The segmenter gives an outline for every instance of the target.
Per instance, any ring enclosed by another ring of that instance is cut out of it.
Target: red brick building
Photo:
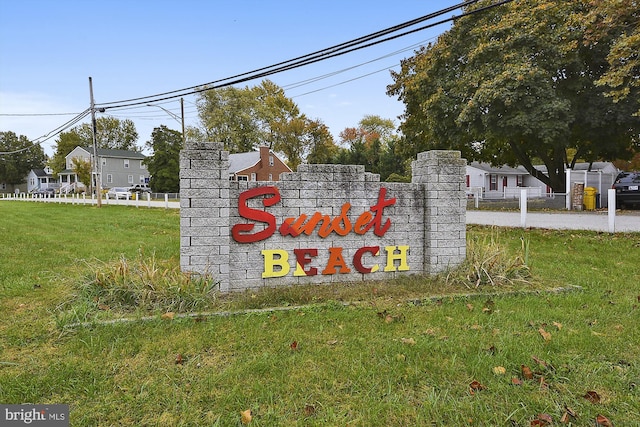
[[[293,172],[285,163],[266,146],[263,146],[257,151],[245,153],[229,154],[229,179],[235,181],[279,181],[282,173]]]

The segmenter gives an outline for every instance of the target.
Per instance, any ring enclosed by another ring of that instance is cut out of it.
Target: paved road
[[[589,230],[609,232],[608,212],[574,212],[548,213],[528,212],[526,216],[525,227],[539,228]],[[521,212],[505,212],[474,210],[467,210],[467,224],[472,224],[521,227]],[[630,211],[623,214],[616,213],[614,224],[614,232],[640,232],[640,211]]]
[[[529,212],[526,216],[525,227],[556,229],[577,229],[609,232],[609,223],[608,212],[567,212],[549,213]],[[477,210],[467,210],[466,223],[470,224],[489,225],[515,227],[521,227],[521,212],[508,212]],[[640,232],[640,210],[634,211],[625,211],[623,215],[617,212],[614,223],[614,232]],[[175,209],[179,209],[180,203],[176,201],[152,201],[140,200],[136,201],[110,200],[102,203],[144,207],[161,207]],[[62,203],[87,204],[95,204],[96,200],[80,198],[65,198],[57,199],[35,199],[31,201]],[[11,200],[0,198],[0,200]]]

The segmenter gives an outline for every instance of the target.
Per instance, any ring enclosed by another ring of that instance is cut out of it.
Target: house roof
[[[600,171],[606,172],[607,171],[615,173],[619,170],[610,162],[600,161],[591,163],[591,171],[595,172]],[[590,162],[581,162],[574,165],[573,171],[585,171],[589,170]],[[543,172],[547,171],[546,165],[535,165],[534,167],[539,170]]]
[[[42,169],[32,169],[33,173],[37,176],[39,177],[43,177],[52,176],[46,172]]]
[[[99,148],[97,150],[97,155],[100,157],[125,158],[132,159],[144,159],[147,157],[141,153],[133,151],[127,150],[109,149]],[[93,155],[93,147],[80,147],[84,150]]]
[[[513,168],[508,166],[501,166],[497,167],[489,165],[488,163],[472,162],[468,165],[474,168],[479,169],[485,172],[506,175],[523,175],[528,173],[523,167],[519,166],[517,168]]]
[[[229,173],[236,173],[239,171],[246,169],[255,165],[260,161],[260,151],[253,151],[253,152],[230,154],[229,157]]]

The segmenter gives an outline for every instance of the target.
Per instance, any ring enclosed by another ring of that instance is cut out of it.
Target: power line
[[[8,152],[0,152],[1,155],[19,153],[40,144],[74,125],[95,110],[117,109],[122,110],[151,103],[156,103],[203,92],[209,90],[225,87],[268,76],[301,67],[363,49],[411,34],[495,7],[508,3],[514,0],[503,0],[445,19],[398,34],[391,35],[396,32],[416,25],[442,15],[476,3],[481,0],[468,0],[418,18],[327,48],[261,68],[204,84],[143,97],[134,98],[97,104],[79,114],[68,122],[48,133],[34,140],[32,145],[19,150]],[[338,73],[331,73],[308,81],[314,82]],[[340,83],[342,84],[385,70],[379,70],[372,73]],[[41,114],[42,115],[66,115],[71,113]],[[292,87],[299,87],[305,83],[301,83]],[[1,114],[7,116],[20,114]],[[350,67],[345,70],[356,68]]]
[[[140,105],[152,102],[162,101],[192,94],[245,82],[307,65],[355,51],[391,40],[472,14],[487,8],[481,8],[425,26],[377,41],[371,41],[415,25],[472,4],[476,3],[481,0],[470,0],[455,5],[380,31],[327,48],[278,63],[247,72],[195,86],[138,98],[95,104],[98,106],[108,109],[126,106]],[[503,0],[487,7],[494,7],[513,0]]]
[[[51,138],[57,135],[67,129],[73,126],[91,113],[89,108],[82,112],[72,119],[55,129],[33,140],[31,145],[17,150],[4,152],[0,152],[0,155],[5,155],[16,154],[22,152],[27,151],[32,148],[41,144]]]

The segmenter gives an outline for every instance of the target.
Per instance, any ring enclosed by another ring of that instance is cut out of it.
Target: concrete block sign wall
[[[212,276],[223,292],[271,286],[387,279],[402,274],[435,274],[460,264],[466,255],[466,232],[465,161],[457,151],[432,151],[421,153],[413,163],[411,183],[381,183],[378,175],[365,172],[363,165],[300,165],[296,172],[283,174],[278,182],[230,181],[228,175],[228,155],[221,143],[188,142],[180,157],[181,215],[180,224],[180,263],[182,271]]]

